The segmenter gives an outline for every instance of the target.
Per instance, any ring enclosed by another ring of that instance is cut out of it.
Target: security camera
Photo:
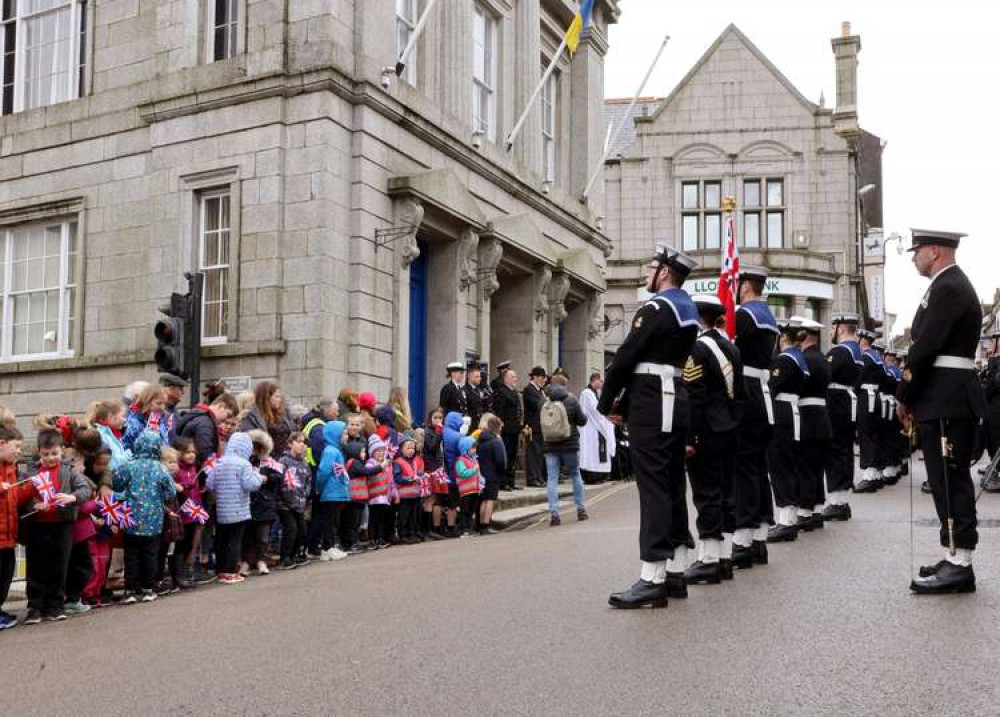
[[[381,76],[381,85],[383,89],[387,90],[390,88],[392,80],[392,75],[395,73],[394,68],[386,67],[382,69]]]
[[[471,141],[471,144],[474,149],[480,149],[482,142],[483,134],[482,130],[473,130]]]

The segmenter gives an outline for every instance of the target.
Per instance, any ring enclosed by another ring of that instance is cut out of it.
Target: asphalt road
[[[637,502],[634,486],[623,486],[592,504],[590,522],[577,523],[570,514],[556,530],[543,525],[497,536],[405,547],[250,580],[240,586],[208,588],[143,605],[110,608],[62,623],[19,628],[0,634],[0,715],[231,714],[268,715],[613,715],[829,715],[998,714],[1000,655],[1000,567],[995,559],[1000,531],[984,527],[977,564],[979,593],[965,596],[917,597],[909,594],[909,489],[902,483],[877,494],[854,497],[855,519],[771,548],[771,565],[741,574],[724,586],[692,587],[688,601],[672,600],[666,610],[614,611],[606,605],[607,594],[635,579]],[[937,560],[936,528],[915,527],[918,561]],[[981,500],[981,519],[1000,519],[1000,495]],[[930,498],[915,491],[917,518],[932,518]]]

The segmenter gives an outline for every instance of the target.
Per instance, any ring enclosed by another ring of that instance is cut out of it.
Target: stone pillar
[[[421,203],[413,198],[407,197],[394,201],[395,227],[400,231],[407,229],[413,230],[397,239],[395,248],[396,260],[394,267],[396,278],[394,291],[393,352],[393,384],[398,385],[408,385],[410,345],[410,265],[420,257],[416,236],[423,219],[424,209]]]
[[[580,44],[571,64],[570,72],[571,88],[570,116],[571,120],[570,134],[566,139],[565,150],[569,152],[571,160],[569,188],[573,197],[580,197],[603,151],[604,129],[602,110],[603,106],[603,56],[607,49],[606,43],[590,33]],[[596,215],[604,213],[604,192],[603,181],[599,178],[592,187],[587,202],[587,208]]]
[[[478,254],[479,298],[478,312],[479,312],[477,349],[481,360],[491,361],[491,311],[492,297],[500,287],[496,272],[503,254],[503,246],[500,240],[495,237],[480,241]]]
[[[539,0],[520,0],[516,5],[516,15],[514,91],[514,118],[520,117],[541,77],[540,22]],[[528,115],[524,128],[517,139],[514,150],[517,160],[530,171],[539,171],[541,166],[540,99]]]
[[[569,276],[562,272],[553,276],[548,292],[549,306],[549,361],[552,368],[559,364],[558,348],[559,344],[559,330],[568,315],[565,304],[570,285]]]
[[[589,321],[589,309],[588,302],[584,301],[574,305],[567,311],[567,317],[563,323],[564,345],[563,366],[570,377],[570,389],[577,394],[586,385],[589,374],[588,345]]]
[[[468,291],[475,278],[474,271],[469,282],[468,252],[470,243],[478,242],[478,236],[472,229],[465,231],[459,241],[436,242],[430,248],[428,254],[428,286],[427,307],[428,311],[427,334],[427,393],[428,405],[436,405],[439,390],[445,380],[445,366],[452,361],[464,361],[466,342]]]
[[[440,13],[440,32],[435,33],[435,39],[439,44],[442,61],[436,65],[436,73],[435,84],[440,88],[441,106],[454,115],[465,126],[471,126],[472,30],[473,6],[468,2],[441,2],[435,11]]]
[[[595,291],[588,300],[587,353],[587,370],[588,374],[592,371],[604,371],[604,295]]]

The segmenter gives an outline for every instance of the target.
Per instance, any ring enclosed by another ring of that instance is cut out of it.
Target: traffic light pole
[[[202,309],[204,278],[204,274],[200,272],[185,273],[189,286],[189,318],[188,327],[190,332],[187,338],[186,347],[190,372],[191,407],[194,408],[200,402],[200,351],[202,332]]]

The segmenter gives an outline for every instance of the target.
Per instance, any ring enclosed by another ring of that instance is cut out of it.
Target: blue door
[[[418,242],[420,256],[410,267],[409,381],[408,389],[409,399],[415,423],[422,424],[426,416],[425,393],[426,395],[427,355],[427,247],[424,242]]]
[[[557,366],[565,368],[565,333],[563,324],[559,324],[557,331]]]

